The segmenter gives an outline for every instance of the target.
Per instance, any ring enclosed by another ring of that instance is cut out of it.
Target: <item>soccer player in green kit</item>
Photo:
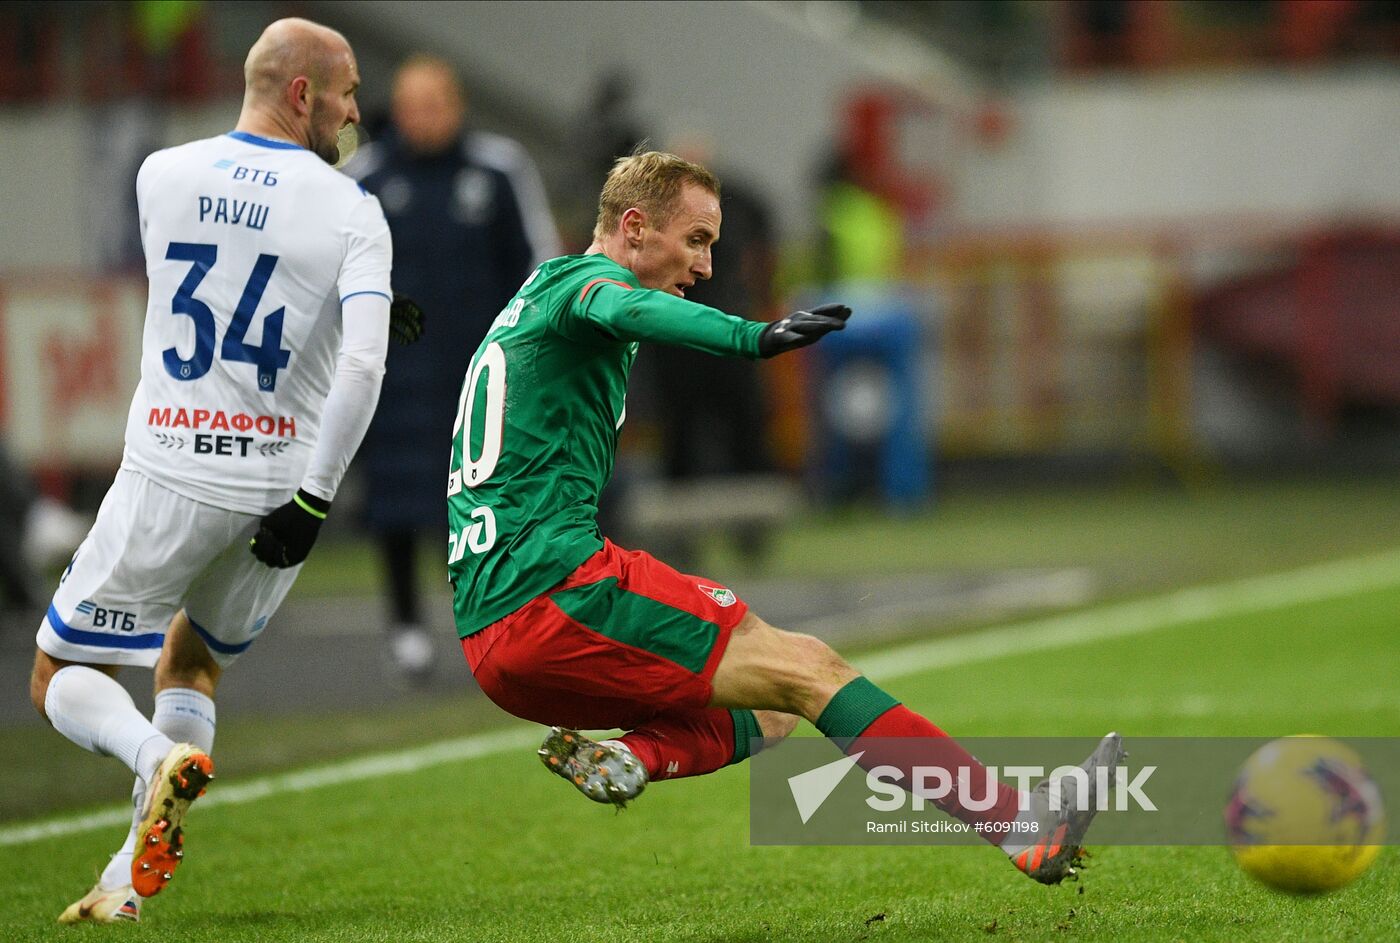
[[[596,521],[598,497],[612,471],[630,369],[642,341],[678,344],[721,356],[768,357],[804,346],[845,325],[850,309],[829,303],[764,325],[685,300],[686,288],[711,275],[710,249],[721,233],[720,184],[708,170],[673,155],[649,151],[618,160],[603,187],[593,243],[585,254],[548,260],[533,273],[494,323],[472,360],[459,401],[449,474],[449,567],[456,620],[465,655],[480,686],[503,710],[554,727],[539,752],[546,765],[595,801],[624,805],[653,780],[705,774],[749,757],[751,741],[787,736],[804,717],[866,767],[936,765],[984,774],[983,767],[942,730],[874,685],[817,638],[772,628],[718,582],[679,573],[644,552],[624,550],[601,536]],[[1025,793],[1000,783],[991,809],[972,811],[951,795],[937,804],[1003,849],[1020,870],[1047,884],[1068,875],[1093,811],[1051,811],[1043,788]],[[1108,735],[1084,765],[1116,766],[1122,753],[1116,733]],[[628,730],[617,740],[594,742],[575,728]]]

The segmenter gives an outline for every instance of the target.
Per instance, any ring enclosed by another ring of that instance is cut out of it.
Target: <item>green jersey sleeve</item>
[[[586,286],[575,301],[568,306],[567,317],[595,333],[612,340],[660,342],[682,346],[721,356],[739,356],[755,359],[759,356],[758,338],[765,326],[658,290],[635,287],[622,281],[598,279]]]

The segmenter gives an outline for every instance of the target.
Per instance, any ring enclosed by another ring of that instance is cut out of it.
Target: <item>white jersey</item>
[[[149,287],[140,380],[129,414],[123,465],[190,499],[246,513],[262,514],[288,500],[301,482],[317,440],[323,403],[331,386],[341,342],[341,303],[353,294],[374,293],[389,298],[392,251],[389,231],[377,199],[303,147],[238,131],[153,153],[142,165],[136,184]]]

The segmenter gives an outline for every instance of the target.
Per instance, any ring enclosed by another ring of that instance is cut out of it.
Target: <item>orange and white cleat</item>
[[[1076,802],[1061,802],[1062,809],[1050,810],[1049,794],[1050,778],[1040,782],[1030,794],[1030,811],[1039,824],[1038,837],[1029,845],[1013,844],[1010,839],[1002,845],[1016,867],[1028,876],[1043,884],[1057,884],[1076,873],[1076,868],[1083,854],[1082,841],[1097,811],[1099,778],[1094,771],[1106,767],[1108,787],[1112,787],[1118,767],[1126,755],[1118,733],[1110,733],[1102,739],[1093,752],[1079,767],[1089,772],[1086,808],[1076,808]]]
[[[191,744],[176,744],[160,764],[147,790],[147,798],[138,832],[136,852],[132,862],[132,886],[141,897],[150,897],[160,892],[172,878],[183,857],[183,820],[192,802],[203,794],[207,785],[214,777],[213,762],[205,752]]]
[[[643,763],[624,746],[614,741],[597,742],[569,728],[552,727],[549,735],[537,752],[548,769],[569,781],[584,795],[596,802],[623,807],[643,791],[650,778]]]
[[[98,883],[84,897],[68,906],[58,918],[59,924],[99,923],[140,922],[141,897],[129,886],[113,889],[104,889]]]

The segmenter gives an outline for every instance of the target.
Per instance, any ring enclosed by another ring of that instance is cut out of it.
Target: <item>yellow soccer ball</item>
[[[1363,874],[1378,856],[1385,834],[1385,818],[1380,793],[1356,751],[1331,738],[1303,736],[1277,739],[1258,749],[1243,765],[1224,813],[1227,836],[1236,861],[1246,873],[1273,888],[1298,894],[1321,893],[1341,888]]]

